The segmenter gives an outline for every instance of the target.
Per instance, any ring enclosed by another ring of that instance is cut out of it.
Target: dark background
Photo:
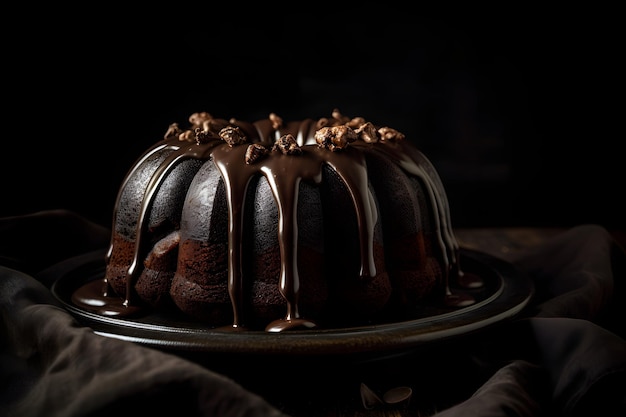
[[[243,7],[231,2],[228,7],[176,8],[130,12],[91,6],[91,10],[27,10],[10,18],[19,31],[4,37],[4,129],[0,217],[59,207],[73,210],[109,227],[114,201],[123,176],[144,149],[161,138],[172,121],[185,124],[191,112],[206,111],[218,117],[254,120],[275,112],[287,119],[328,117],[335,107],[348,117],[362,116],[376,124],[392,126],[406,134],[434,162],[448,191],[454,227],[529,226],[566,227],[584,223],[599,223],[611,229],[625,229],[623,146],[623,30],[616,10],[598,8],[583,10],[455,10],[455,14],[428,15],[389,4],[375,7],[344,8],[323,4],[298,11],[268,6]]]

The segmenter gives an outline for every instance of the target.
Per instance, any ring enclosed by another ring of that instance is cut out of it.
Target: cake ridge
[[[262,177],[267,181],[278,210],[277,238],[280,256],[280,272],[277,284],[280,302],[285,303],[283,315],[267,323],[264,330],[272,332],[298,328],[313,328],[318,324],[300,314],[303,300],[300,261],[298,198],[302,181],[319,187],[331,171],[348,192],[357,225],[360,260],[358,278],[346,287],[370,285],[361,301],[373,311],[383,310],[397,291],[398,278],[389,277],[388,267],[379,260],[382,243],[377,243],[375,235],[383,233],[379,206],[371,180],[367,158],[374,157],[391,162],[418,182],[428,202],[423,203],[431,213],[414,214],[430,219],[432,226],[415,225],[419,251],[430,250],[437,258],[438,267],[420,265],[414,274],[442,275],[416,291],[428,293],[439,287],[449,304],[473,302],[467,299],[455,301],[449,285],[451,276],[463,276],[459,258],[459,248],[451,226],[449,206],[443,185],[433,165],[421,151],[406,142],[403,134],[389,127],[377,127],[361,118],[346,118],[335,108],[330,118],[306,119],[285,123],[273,112],[265,119],[252,122],[214,118],[207,112],[194,113],[189,117],[190,127],[183,131],[176,122],[170,125],[163,139],[146,150],[129,171],[120,188],[113,213],[113,235],[105,259],[107,270],[105,278],[106,293],[121,294],[125,308],[148,302],[136,287],[150,268],[148,264],[152,258],[166,262],[150,251],[155,242],[172,251],[167,256],[176,257],[174,270],[167,269],[155,274],[160,280],[162,275],[170,276],[170,297],[178,308],[190,315],[197,313],[197,307],[188,308],[185,304],[191,290],[202,301],[209,284],[205,276],[191,278],[183,275],[185,262],[195,262],[178,254],[180,248],[188,246],[180,229],[182,202],[165,203],[163,216],[172,226],[163,227],[153,219],[153,208],[166,192],[181,185],[187,194],[185,204],[194,197],[189,195],[196,174],[205,163],[214,164],[206,169],[223,184],[228,208],[227,259],[227,286],[231,307],[231,323],[218,328],[239,330],[248,328],[250,310],[247,306],[250,291],[245,256],[249,251],[243,242],[245,217],[253,214],[247,204],[250,194],[249,186],[253,178]],[[141,194],[138,202],[127,196],[128,188]],[[122,259],[122,246],[129,247],[130,261]],[[363,301],[372,297],[367,291],[378,293],[376,301]],[[119,228],[135,226],[134,234]],[[174,293],[174,287],[183,288],[182,294]],[[205,251],[203,244],[196,250]],[[344,284],[329,283],[331,287]],[[208,301],[197,302],[211,305]]]

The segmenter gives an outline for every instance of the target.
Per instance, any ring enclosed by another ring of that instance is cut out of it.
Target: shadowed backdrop
[[[12,43],[6,40],[5,106],[7,119],[1,169],[3,196],[0,217],[51,208],[72,209],[108,227],[117,191],[127,170],[145,148],[162,138],[170,122],[185,124],[191,112],[206,111],[218,117],[255,120],[275,111],[285,119],[328,117],[334,108],[351,117],[362,116],[376,124],[388,125],[405,133],[434,162],[448,191],[454,227],[521,226],[571,226],[583,223],[598,223],[612,229],[624,228],[623,182],[626,177],[620,152],[623,134],[616,122],[623,117],[616,104],[621,101],[616,27],[612,10],[522,12],[445,15],[430,18],[389,4],[375,8],[320,8],[302,13],[284,9],[261,19],[254,9],[244,16],[236,10],[191,10],[173,7],[157,18],[138,13],[98,10],[70,18],[57,8],[53,19],[44,11],[18,17],[32,35],[25,41]]]

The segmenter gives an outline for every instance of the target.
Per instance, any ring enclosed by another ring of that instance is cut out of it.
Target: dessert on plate
[[[73,303],[105,315],[133,315],[145,310],[176,311],[207,324],[207,328],[229,330],[263,329],[268,332],[357,326],[417,318],[423,303],[462,307],[474,303],[472,296],[452,293],[450,284],[463,277],[458,245],[453,232],[447,198],[440,178],[430,160],[399,131],[358,117],[348,118],[335,109],[329,117],[288,121],[275,114],[257,122],[217,118],[206,112],[192,113],[186,126],[171,123],[163,139],[151,146],[134,163],[121,186],[113,213],[111,246],[107,254],[104,280],[92,282],[78,289],[73,296]],[[467,285],[481,286],[480,277]]]

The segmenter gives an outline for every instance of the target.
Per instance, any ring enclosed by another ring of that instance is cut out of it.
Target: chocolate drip
[[[207,159],[207,151],[212,147],[221,143],[216,140],[204,146],[197,144],[179,148],[165,159],[157,169],[150,179],[145,191],[140,210],[136,229],[135,248],[132,261],[127,273],[126,288],[126,299],[123,305],[129,305],[131,301],[131,297],[133,293],[133,289],[139,277],[141,270],[138,266],[148,251],[144,244],[144,239],[147,234],[149,215],[155,197],[157,192],[167,176],[181,161],[191,158],[202,159]]]
[[[227,191],[229,207],[229,288],[234,310],[234,326],[242,325],[240,316],[243,280],[241,255],[243,234],[242,227],[245,196],[250,179],[255,175],[264,175],[271,187],[279,212],[279,241],[282,264],[279,286],[281,293],[287,301],[287,313],[283,320],[290,321],[300,318],[298,310],[299,278],[297,260],[297,211],[299,182],[303,180],[318,184],[322,181],[322,166],[326,164],[333,168],[344,181],[351,194],[354,205],[361,234],[361,276],[365,278],[376,276],[373,253],[374,226],[378,215],[367,185],[367,172],[363,155],[355,149],[347,149],[341,155],[310,145],[302,146],[302,155],[294,156],[275,154],[257,164],[242,166],[240,162],[244,155],[245,147],[230,148],[224,145],[213,149],[212,158],[222,174]],[[273,322],[270,327],[280,326]]]
[[[121,187],[116,200],[113,216],[114,222],[117,217],[122,195],[130,179],[143,163],[156,153],[171,150],[172,152],[160,165],[150,179],[145,189],[138,216],[135,234],[134,250],[131,263],[127,270],[125,298],[122,304],[126,309],[118,306],[103,314],[108,315],[125,315],[136,314],[138,306],[133,301],[134,287],[141,273],[141,259],[147,252],[144,241],[148,226],[149,215],[154,199],[159,188],[167,176],[182,160],[190,158],[204,159],[208,158],[207,150],[221,142],[217,141],[211,142],[210,146],[193,144],[173,139],[160,142],[145,152],[135,163],[132,168],[127,174]],[[90,296],[85,296],[77,298],[76,302],[90,308],[101,303]],[[113,292],[105,277],[104,279],[103,296],[107,300],[107,304],[115,304],[110,299]],[[110,262],[113,249],[113,240],[112,240],[105,258],[106,263]]]
[[[465,306],[473,304],[475,300],[468,294],[461,295],[453,294],[450,289],[450,281],[453,276],[457,278],[463,275],[459,259],[460,248],[453,232],[450,219],[449,205],[439,176],[430,161],[417,149],[408,147],[401,143],[389,143],[385,146],[378,148],[394,161],[398,165],[407,172],[419,178],[424,183],[429,199],[432,203],[433,219],[435,226],[435,232],[442,259],[446,300],[446,304],[450,306]],[[475,281],[470,284],[475,287],[481,286],[483,282]]]
[[[398,142],[359,142],[335,152],[317,145],[314,135],[318,127],[312,119],[289,123],[285,126],[269,119],[251,123],[235,120],[213,119],[214,126],[238,126],[245,134],[248,143],[260,144],[269,149],[276,140],[287,134],[293,135],[302,152],[297,155],[286,155],[274,149],[265,157],[251,164],[244,163],[247,145],[230,145],[221,140],[217,134],[209,131],[195,143],[182,140],[182,135],[173,135],[148,150],[135,164],[124,180],[121,191],[127,186],[129,179],[148,158],[160,152],[171,151],[149,178],[137,217],[132,260],[127,272],[124,306],[131,307],[133,290],[141,271],[141,261],[148,250],[144,242],[153,203],[159,189],[169,174],[181,161],[192,158],[212,161],[220,172],[226,190],[228,205],[228,289],[233,311],[232,330],[242,329],[247,324],[244,315],[244,281],[243,266],[244,212],[247,192],[252,179],[261,174],[267,179],[278,208],[278,235],[281,263],[278,287],[287,304],[285,315],[267,325],[265,331],[278,332],[288,329],[316,327],[314,322],[299,316],[300,278],[298,267],[298,194],[301,181],[320,185],[324,168],[329,167],[337,174],[349,192],[355,211],[359,233],[360,277],[364,280],[376,277],[377,270],[374,260],[374,231],[379,216],[374,198],[369,188],[368,173],[364,150],[379,152],[409,174],[422,181],[431,207],[436,242],[440,253],[448,304],[466,305],[473,300],[452,300],[449,283],[451,273],[463,274],[459,266],[459,248],[452,232],[448,202],[439,177],[428,159],[417,150]],[[114,222],[116,218],[122,192],[120,191],[115,205]],[[113,239],[105,260],[109,264],[113,249]],[[83,305],[89,304],[90,300],[77,296],[77,300]],[[112,290],[105,284],[102,299]],[[91,295],[96,286],[90,286]]]
[[[120,201],[123,193],[122,192],[126,187],[130,179],[134,173],[142,164],[145,161],[151,156],[156,153],[162,150],[171,146],[171,145],[165,142],[161,142],[148,150],[135,162],[130,170],[126,175],[120,188],[120,191],[117,196],[114,207],[113,212],[113,228],[115,228],[115,222],[118,215],[118,210],[120,206]],[[112,238],[105,258],[106,264],[110,261],[112,253],[113,247],[113,240]]]
[[[102,284],[96,283],[91,283],[85,286],[84,291],[79,291],[73,296],[73,300],[76,304],[104,315],[131,315],[137,313],[137,308],[130,308],[129,302],[131,291],[131,285],[127,285],[126,297],[120,305],[116,302],[117,298],[113,290],[105,277],[103,277]],[[143,163],[153,155],[173,146],[165,141],[161,141],[150,148],[135,162],[125,177],[115,201],[113,213],[113,231],[115,227],[115,221],[118,215],[118,210],[123,192],[132,176],[139,168]],[[105,258],[106,265],[110,262],[114,246],[113,235]],[[131,279],[131,274],[135,267],[129,268],[128,281],[135,281],[135,278]],[[136,236],[138,243],[141,233],[139,227]],[[137,253],[134,254],[133,266],[137,263]],[[99,291],[93,291],[97,288],[102,288],[102,293],[98,294]]]
[[[361,259],[360,276],[365,279],[377,275],[373,253],[374,229],[378,216],[376,206],[369,191],[367,169],[364,155],[354,148],[347,148],[339,153],[331,152],[316,148],[320,155],[340,176],[349,190],[356,210],[358,226],[360,235],[360,247]]]

